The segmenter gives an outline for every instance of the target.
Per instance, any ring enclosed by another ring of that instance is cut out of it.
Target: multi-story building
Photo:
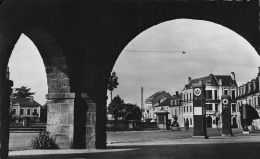
[[[12,98],[11,101],[12,105],[11,106],[12,119],[16,121],[14,122],[22,122],[24,117],[28,117],[34,119],[39,120],[41,112],[41,105],[38,103],[31,97],[32,98]]]
[[[164,91],[159,91],[161,92],[157,92],[152,95],[145,100],[145,105],[144,118],[147,119],[156,120],[156,116],[155,112],[162,108],[168,111],[170,106],[170,99],[172,99],[172,96],[168,93]]]
[[[258,67],[258,75],[253,79],[245,84],[240,85],[242,86],[237,87],[236,94],[237,92],[237,106],[239,107],[242,105],[243,101],[247,101],[245,102],[250,105],[256,109],[259,115],[260,115],[260,89],[259,85],[260,75],[260,67]],[[257,129],[260,129],[260,121],[259,119],[254,121],[254,124]],[[238,118],[240,115],[241,114],[237,114]],[[240,119],[239,117],[238,121]]]
[[[170,105],[169,111],[170,115],[169,113],[169,118],[167,119],[171,119],[171,124],[174,120],[174,117],[177,117],[177,121],[181,127],[182,125],[183,127],[183,113],[181,105],[182,101],[182,94],[179,94],[178,90],[177,92],[176,90],[176,95],[173,95],[173,99],[169,102],[171,102]]]
[[[183,123],[187,119],[188,119],[190,127],[194,127],[193,116],[193,90],[192,85],[196,83],[203,83],[205,84],[206,96],[206,105],[207,127],[217,127],[219,120],[218,114],[221,114],[222,110],[222,106],[221,97],[223,95],[230,95],[232,100],[231,102],[232,110],[232,114],[236,113],[238,112],[238,108],[236,104],[236,91],[237,85],[234,72],[231,72],[231,75],[217,75],[209,74],[209,76],[199,78],[195,79],[191,79],[191,77],[188,78],[188,83],[184,88],[182,91],[182,97],[183,101],[181,106],[183,111]],[[236,124],[234,124],[234,125],[238,124],[236,119]],[[237,119],[237,116],[234,117]]]

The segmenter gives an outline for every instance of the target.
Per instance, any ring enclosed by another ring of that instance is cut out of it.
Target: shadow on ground
[[[248,143],[234,143],[202,144],[192,144],[170,145],[153,145],[131,146],[110,146],[105,150],[92,151],[86,150],[86,153],[73,153],[73,151],[69,154],[56,154],[34,155],[29,155],[11,156],[8,158],[13,159],[65,159],[113,159],[131,158],[138,159],[156,159],[160,158],[165,159],[163,158],[180,159],[194,159],[192,158],[201,159],[230,159],[234,158],[239,159],[255,159],[259,158],[260,154],[260,143],[256,142],[250,142],[252,143],[246,142]]]

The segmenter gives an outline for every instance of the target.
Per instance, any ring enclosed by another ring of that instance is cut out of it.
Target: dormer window
[[[231,85],[235,85],[235,81],[233,80],[231,80],[230,83]]]
[[[206,83],[206,85],[211,85],[212,83],[212,81],[211,80],[207,80]]]
[[[253,81],[253,88],[255,91],[256,87],[256,81]]]
[[[252,91],[251,90],[251,84],[249,82],[248,87],[248,92]]]

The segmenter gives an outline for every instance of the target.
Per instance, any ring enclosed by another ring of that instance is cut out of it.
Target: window
[[[192,100],[192,93],[190,93],[190,100]]]
[[[192,112],[192,106],[190,106],[190,112]]]
[[[249,99],[249,105],[253,105],[251,103],[251,99]]]
[[[16,109],[12,109],[12,114],[15,115],[16,115]]]
[[[187,105],[187,110],[186,108],[187,112],[189,112],[189,109]]]
[[[183,101],[185,101],[185,94],[183,94]]]
[[[224,90],[224,95],[228,95],[228,90]]]
[[[188,96],[189,96],[187,92],[186,96],[187,94],[187,98],[186,98],[188,102],[189,98]]]
[[[175,109],[175,115],[177,115],[177,109]]]
[[[256,107],[256,97],[254,97],[254,107]]]
[[[232,112],[236,112],[236,104],[232,104]]]
[[[192,119],[190,117],[190,125],[192,125]]]
[[[218,111],[218,104],[215,104],[215,111]]]
[[[24,115],[24,109],[21,109],[20,111],[20,115]]]
[[[183,112],[185,112],[185,106],[183,106]]]
[[[206,90],[206,99],[212,99],[212,90]]]
[[[29,109],[27,109],[27,115],[30,115],[31,114],[31,110]]]
[[[35,110],[33,111],[37,113],[37,109],[33,109]]]
[[[212,110],[212,104],[206,104],[206,110]]]
[[[217,94],[218,96],[217,90],[214,90],[214,99],[217,99]]]
[[[232,94],[231,99],[235,99],[235,90],[232,90]]]

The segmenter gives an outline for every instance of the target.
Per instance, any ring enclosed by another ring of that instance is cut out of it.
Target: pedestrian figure
[[[186,119],[185,124],[186,129],[189,129],[189,121],[190,120]]]

